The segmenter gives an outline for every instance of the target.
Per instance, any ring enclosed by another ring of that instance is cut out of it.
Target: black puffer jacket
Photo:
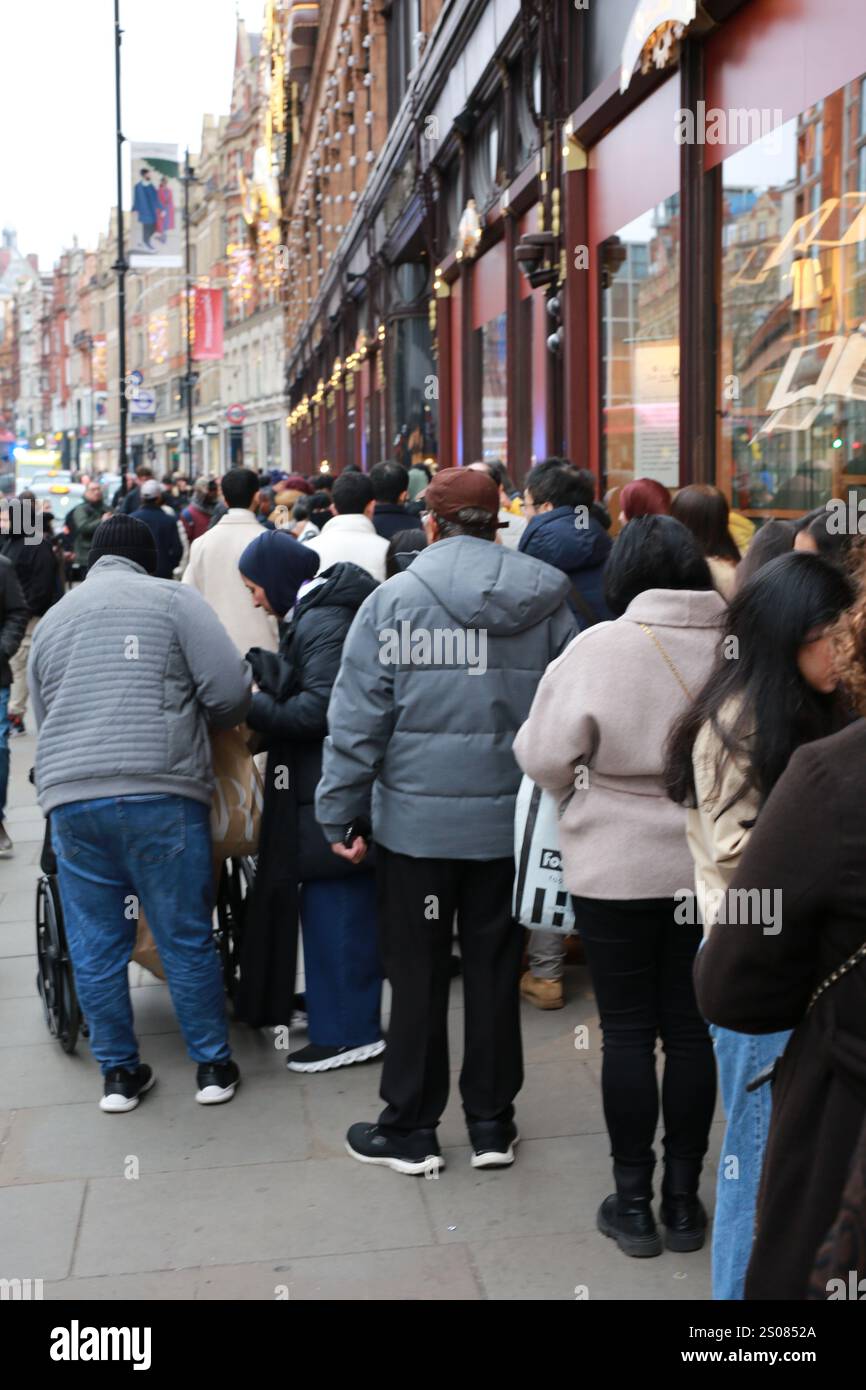
[[[340,665],[345,639],[359,607],[377,586],[375,580],[362,568],[344,561],[324,571],[300,600],[291,622],[284,628],[278,654],[254,647],[247,655],[258,688],[247,716],[247,724],[262,735],[268,755],[255,891],[246,921],[241,960],[241,984],[235,1007],[239,1017],[253,1026],[276,1026],[290,1022],[294,989],[298,915],[297,885],[304,881],[341,878],[371,869],[370,855],[359,868],[333,854],[314,816],[314,798],[321,771],[329,699]]]
[[[0,553],[10,560],[14,567],[31,616],[42,617],[48,609],[60,597],[57,561],[50,538],[46,534],[37,539],[18,534],[5,536],[0,541]]]
[[[9,661],[20,645],[28,621],[29,613],[13,563],[0,555],[0,688],[11,686],[12,678]]]

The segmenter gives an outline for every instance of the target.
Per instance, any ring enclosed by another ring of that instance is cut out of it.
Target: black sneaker
[[[496,1168],[510,1166],[515,1160],[514,1148],[519,1140],[519,1135],[514,1122],[495,1121],[474,1121],[468,1125],[469,1136],[473,1151],[470,1161],[473,1168]]]
[[[308,1026],[308,1018],[306,998],[305,993],[297,993],[293,996],[292,1011],[290,1022],[290,1027],[306,1031]]]
[[[371,1060],[381,1055],[385,1048],[385,1041],[381,1038],[372,1043],[353,1048],[345,1047],[338,1048],[319,1046],[311,1044],[290,1054],[287,1060],[287,1066],[291,1071],[304,1073],[321,1072]]]
[[[375,1124],[356,1123],[348,1130],[346,1145],[349,1154],[361,1162],[386,1166],[397,1172],[412,1175],[427,1174],[435,1177],[445,1166],[434,1129],[416,1130],[398,1137],[385,1133]]]
[[[11,857],[14,848],[13,843],[6,830],[4,824],[0,821],[0,858]]]
[[[99,1103],[100,1109],[107,1113],[124,1113],[137,1108],[141,1096],[151,1089],[156,1079],[150,1066],[141,1063],[135,1071],[118,1068],[106,1073],[104,1079],[104,1094]]]
[[[233,1060],[222,1063],[199,1064],[196,1075],[198,1088],[195,1099],[199,1104],[222,1104],[231,1100],[241,1080],[239,1069]]]

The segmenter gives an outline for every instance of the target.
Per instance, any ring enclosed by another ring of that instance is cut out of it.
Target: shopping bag
[[[550,931],[568,935],[576,929],[570,894],[563,883],[558,821],[562,806],[555,797],[524,776],[518,792],[515,811],[515,875],[513,915],[525,928]]]
[[[140,911],[138,919],[136,942],[132,953],[132,961],[140,965],[161,980],[166,980],[165,972],[160,959],[152,933],[147,923],[144,913]]]
[[[261,774],[248,748],[245,726],[211,733],[214,792],[211,816],[212,837],[215,856],[221,860],[255,854],[258,846],[263,800],[263,783]]]

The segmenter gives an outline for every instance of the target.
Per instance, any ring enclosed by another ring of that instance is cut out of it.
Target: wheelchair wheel
[[[68,1055],[74,1052],[83,1023],[64,931],[62,909],[56,879],[44,874],[37,884],[36,912],[38,973],[37,987],[42,1000],[48,1030],[58,1041]]]
[[[223,863],[218,888],[216,909],[217,915],[215,939],[221,962],[225,990],[230,1000],[234,1001],[240,975],[240,951],[243,934],[245,913],[255,878],[255,859],[249,856],[228,859]]]

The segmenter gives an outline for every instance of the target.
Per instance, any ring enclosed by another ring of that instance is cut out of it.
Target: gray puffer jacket
[[[207,728],[231,728],[243,719],[250,701],[251,672],[208,603],[193,588],[150,576],[135,562],[119,556],[102,556],[89,572],[84,583],[68,593],[43,616],[33,636],[28,677],[39,732],[36,761],[36,784],[39,803],[46,814],[60,804],[111,796],[153,794],[182,795],[209,805],[212,794],[211,754]]]
[[[436,542],[417,556],[410,569],[380,585],[361,606],[347,637],[340,670],[329,705],[322,778],[316,797],[316,815],[330,843],[342,839],[347,824],[358,816],[372,814],[374,839],[391,851],[419,857],[485,860],[512,855],[515,798],[521,775],[512,753],[512,742],[529,709],[543,671],[578,632],[566,600],[568,580],[554,567],[483,540],[460,536]]]

